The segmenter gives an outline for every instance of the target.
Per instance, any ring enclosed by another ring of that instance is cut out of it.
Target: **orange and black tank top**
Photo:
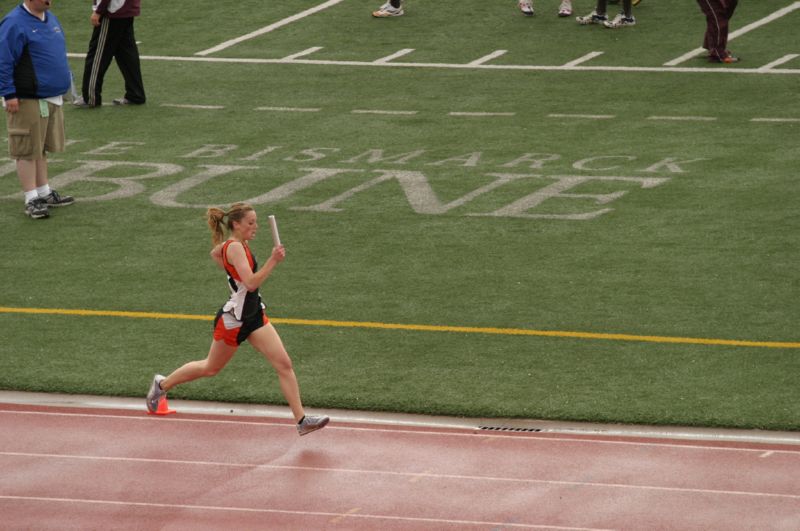
[[[236,240],[230,239],[222,245],[222,261],[227,274],[230,297],[223,307],[223,311],[231,313],[238,320],[244,321],[250,318],[260,317],[260,313],[264,308],[258,290],[252,291],[248,291],[235,268],[227,259],[227,253],[228,247]],[[247,243],[242,242],[249,265],[254,273],[258,270],[258,264]]]

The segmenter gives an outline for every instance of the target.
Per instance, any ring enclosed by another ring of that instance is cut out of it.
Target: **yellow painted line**
[[[0,307],[0,313],[42,314],[45,315],[63,315],[113,317],[143,318],[158,319],[171,319],[202,320],[209,321],[213,320],[213,316],[201,315],[159,313],[153,312],[142,312],[99,310],[63,309],[33,308],[24,308]]]
[[[274,319],[275,323],[321,326],[352,327],[420,331],[468,333],[533,336],[564,338],[591,339],[667,343],[712,345],[782,348],[800,348],[800,342],[783,342],[736,340],[663,336],[655,336],[567,331],[548,331],[529,329],[473,327],[424,325],[395,324],[372,322],[358,322],[296,319]]]
[[[332,327],[434,332],[468,333],[496,335],[549,337],[561,338],[663,343],[772,348],[800,348],[800,342],[759,341],[665,336],[659,336],[569,331],[553,331],[528,329],[480,327],[450,326],[384,323],[378,322],[321,320],[270,317],[271,321],[277,324]],[[166,313],[94,310],[0,307],[0,313],[64,315],[166,319],[177,319],[210,321],[214,317],[207,315],[177,314]]]

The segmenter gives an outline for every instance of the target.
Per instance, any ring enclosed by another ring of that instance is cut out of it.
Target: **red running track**
[[[0,404],[0,529],[436,529],[563,529],[800,530],[800,447],[789,444],[707,442],[429,428],[331,422],[327,429],[299,438],[290,422],[284,419],[184,414],[156,418],[132,411]]]

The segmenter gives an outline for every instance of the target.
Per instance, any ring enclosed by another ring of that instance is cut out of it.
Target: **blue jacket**
[[[67,59],[66,42],[63,30],[57,18],[48,11],[43,21],[28,12],[23,6],[19,5],[5,16],[0,23],[0,95],[7,99],[19,98],[30,99],[41,99],[65,94],[71,86],[71,74]]]

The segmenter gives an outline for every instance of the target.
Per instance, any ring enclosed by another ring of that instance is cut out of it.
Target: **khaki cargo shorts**
[[[46,152],[64,152],[65,140],[65,132],[62,106],[46,102],[48,113],[48,117],[41,117],[40,100],[30,99],[20,99],[19,111],[15,113],[6,113],[7,117],[9,150],[12,159],[35,160],[44,158]]]

